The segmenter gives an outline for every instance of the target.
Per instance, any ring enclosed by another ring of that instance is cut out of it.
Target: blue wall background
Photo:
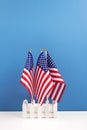
[[[72,0],[74,1],[66,0],[60,0],[62,1],[56,0],[31,0],[33,1],[27,0],[0,0],[0,110],[4,111],[5,110],[21,110],[22,101],[26,98],[29,100],[30,97],[26,89],[20,85],[19,81],[23,70],[28,50],[32,47],[32,51],[34,58],[34,63],[36,63],[36,60],[40,52],[41,48],[47,48],[52,56],[61,74],[67,85],[66,91],[65,91],[61,101],[59,104],[59,110],[87,110],[87,0]]]

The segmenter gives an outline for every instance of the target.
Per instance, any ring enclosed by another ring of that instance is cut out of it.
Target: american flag
[[[48,68],[50,72],[50,74],[54,83],[54,87],[55,86],[52,91],[48,94],[48,97],[57,102],[59,102],[62,96],[66,86],[63,79],[62,78],[62,77],[57,68],[54,62],[48,52],[47,53],[47,62]]]
[[[35,72],[35,94],[39,104],[42,105],[45,99],[48,94],[53,88],[53,83],[52,79],[48,70],[47,64],[44,52],[41,52],[41,53],[38,59]]]
[[[33,99],[33,57],[31,52],[28,52],[28,57],[27,57],[25,66],[21,77],[20,83],[27,89],[30,94],[32,101]]]

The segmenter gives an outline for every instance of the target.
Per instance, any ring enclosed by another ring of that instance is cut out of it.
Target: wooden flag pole
[[[43,50],[45,51],[46,63],[47,65],[47,51],[49,50],[45,49],[47,50]],[[49,103],[49,98],[47,94],[47,98],[46,103]]]
[[[35,101],[32,96],[31,103],[34,104],[35,104]],[[29,52],[32,52],[32,49],[30,47]]]

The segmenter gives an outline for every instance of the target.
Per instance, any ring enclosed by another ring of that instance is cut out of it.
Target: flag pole
[[[31,102],[33,104],[35,104],[35,101],[33,96],[32,95]],[[32,53],[32,49],[30,47],[29,52]]]
[[[33,97],[32,95],[31,102],[33,105]],[[29,50],[30,54],[32,51],[31,47]]]
[[[40,51],[40,53],[44,52],[44,51],[43,47]],[[39,104],[37,100],[38,106]]]
[[[45,51],[46,63],[47,65],[47,54],[48,50],[46,49],[47,50],[43,50]],[[46,103],[49,103],[49,98],[47,94],[47,98]]]

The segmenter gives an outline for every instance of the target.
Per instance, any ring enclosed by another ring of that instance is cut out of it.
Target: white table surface
[[[29,119],[22,118],[22,112],[0,112],[0,130],[36,130],[34,129],[39,130],[87,130],[87,112],[77,112],[73,111],[75,112],[58,112],[58,117],[55,119],[33,119],[33,118],[31,119],[27,118]]]

